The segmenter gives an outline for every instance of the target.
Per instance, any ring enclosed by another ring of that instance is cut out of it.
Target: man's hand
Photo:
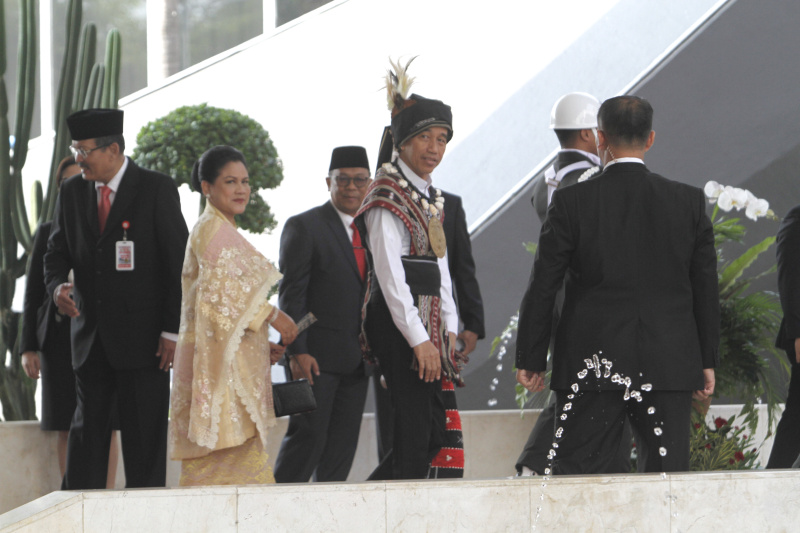
[[[68,283],[62,283],[56,290],[54,297],[59,312],[72,318],[79,316],[80,314],[73,300],[70,295],[74,284]]]
[[[460,352],[464,355],[468,355],[475,349],[478,339],[477,333],[468,330],[464,330],[458,335],[457,339],[462,341],[464,344],[464,349]]]
[[[38,353],[34,351],[27,351],[22,354],[21,361],[22,366],[27,376],[32,379],[38,379],[40,376],[41,365]]]
[[[413,351],[418,363],[419,371],[419,378],[427,382],[431,382],[440,379],[441,371],[441,361],[439,352],[435,347],[432,342],[428,340],[414,347]]]
[[[298,354],[291,357],[290,362],[290,368],[294,379],[302,378],[303,377],[307,378],[310,384],[314,385],[313,376],[318,376],[320,373],[318,364],[315,358],[309,354]]]
[[[270,350],[270,364],[273,365],[277,363],[282,357],[285,351],[286,347],[280,344],[272,343],[274,342],[269,342]]]
[[[516,376],[519,383],[528,390],[533,393],[538,392],[544,389],[545,381],[545,371],[537,372],[529,370],[518,369]]]
[[[177,343],[162,336],[159,336],[159,346],[155,355],[160,358],[159,368],[167,373],[173,365],[174,355]]]
[[[704,380],[705,384],[704,389],[700,390],[694,392],[693,397],[698,400],[703,401],[709,398],[713,394],[715,386],[715,373],[713,368],[709,368],[707,369],[703,369]]]

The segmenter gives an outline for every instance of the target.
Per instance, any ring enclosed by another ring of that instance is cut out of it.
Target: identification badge
[[[134,271],[134,241],[116,241],[116,271]]]

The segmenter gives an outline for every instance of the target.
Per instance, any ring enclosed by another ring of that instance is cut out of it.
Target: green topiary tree
[[[283,178],[281,161],[267,131],[256,121],[237,111],[209,106],[205,104],[178,108],[163,117],[145,125],[137,136],[137,145],[132,156],[133,160],[142,167],[162,172],[174,178],[178,185],[190,183],[193,164],[207,149],[217,145],[229,145],[237,148],[244,154],[247,161],[252,191],[250,203],[245,213],[236,219],[240,227],[253,233],[260,233],[274,229],[276,222],[268,205],[257,191],[263,189],[276,188]],[[201,198],[201,210],[205,199]]]

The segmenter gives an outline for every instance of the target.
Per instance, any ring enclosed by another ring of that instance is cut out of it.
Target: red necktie
[[[361,279],[364,280],[366,275],[366,257],[365,250],[362,245],[360,234],[354,222],[349,226],[353,229],[352,240],[353,249]]]
[[[107,218],[110,211],[111,204],[110,199],[110,195],[112,192],[112,188],[105,186],[100,186],[99,189],[101,196],[98,208],[98,217],[100,232],[102,233],[104,230]]]

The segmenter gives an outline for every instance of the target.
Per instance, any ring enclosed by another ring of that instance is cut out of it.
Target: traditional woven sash
[[[415,191],[420,199],[425,196],[405,180],[396,167],[388,164],[378,170],[356,217],[358,221],[365,212],[373,208],[385,208],[401,220],[411,235],[410,255],[402,258],[407,281],[416,304],[419,316],[428,333],[430,339],[441,355],[443,376],[448,378],[459,386],[463,384],[453,352],[450,345],[448,332],[442,316],[442,302],[440,294],[441,281],[437,258],[430,245],[428,234],[428,220],[434,216],[441,222],[444,215],[442,210],[433,216],[410,196]],[[364,327],[367,314],[367,305],[372,297],[383,297],[379,291],[370,260],[370,270],[368,277],[365,297],[362,308],[362,327],[360,337],[363,352],[368,361],[374,361]],[[413,359],[412,368],[417,369],[417,359]],[[363,223],[359,228],[363,232]]]

